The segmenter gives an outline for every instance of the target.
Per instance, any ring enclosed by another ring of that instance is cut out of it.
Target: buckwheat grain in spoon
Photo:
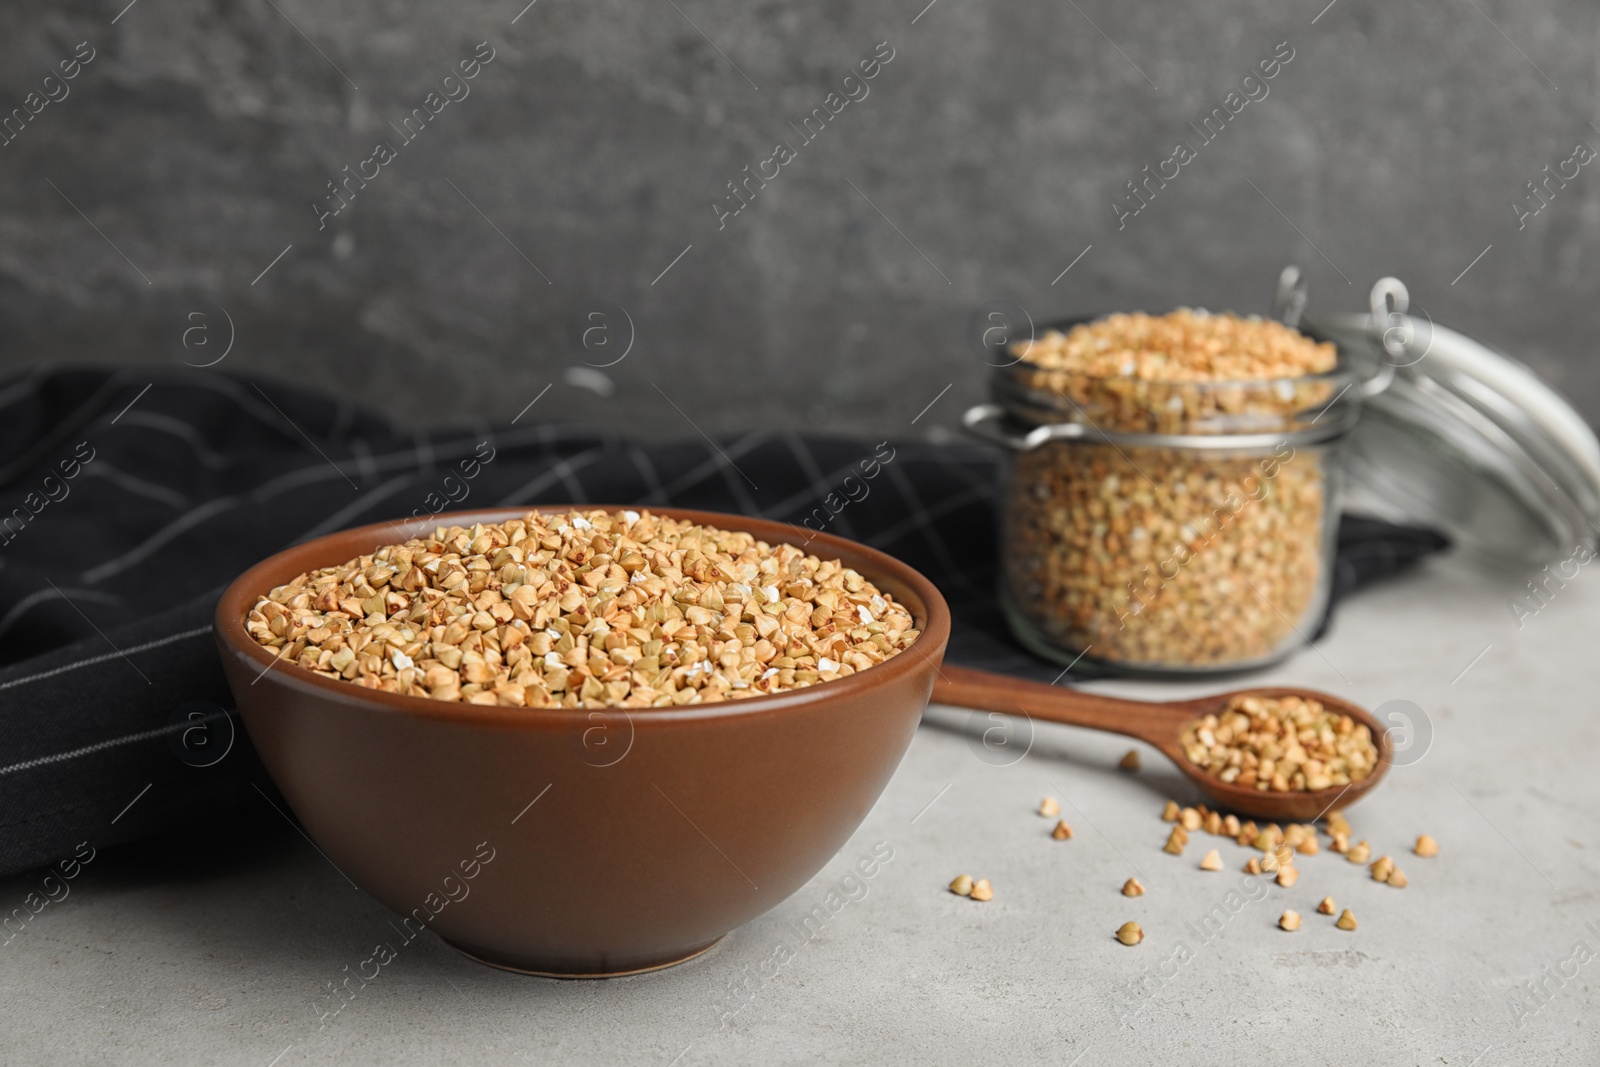
[[[1365,709],[1336,696],[1292,687],[1265,687],[1171,702],[1144,702],[1067,689],[946,664],[935,686],[933,700],[948,704],[1109,731],[1145,741],[1166,755],[1201,791],[1224,807],[1276,822],[1306,822],[1357,802],[1380,781],[1391,763],[1392,749],[1383,727]],[[1176,830],[1199,827],[1202,817],[1179,810]],[[1169,842],[1169,850],[1181,850],[1181,843]]]

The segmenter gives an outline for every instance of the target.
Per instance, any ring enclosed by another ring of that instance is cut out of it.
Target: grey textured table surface
[[[243,839],[98,860],[0,952],[0,1060],[10,1063],[396,1064],[546,1062],[662,1064],[856,1062],[1234,1063],[1248,1058],[1283,1064],[1590,1064],[1600,1060],[1592,1022],[1600,914],[1593,888],[1600,845],[1600,782],[1592,684],[1600,617],[1600,580],[1585,570],[1519,627],[1507,603],[1520,586],[1447,559],[1344,605],[1331,636],[1266,676],[1346,693],[1370,707],[1407,699],[1427,713],[1411,762],[1349,814],[1359,834],[1401,861],[1411,886],[1395,891],[1330,852],[1301,859],[1302,880],[1290,890],[1241,874],[1247,850],[1225,843],[1223,873],[1200,872],[1201,835],[1180,859],[1162,853],[1164,798],[1195,799],[1181,778],[1151,751],[1137,776],[1114,769],[1127,744],[1110,736],[1039,725],[1027,756],[1006,767],[982,758],[970,712],[932,708],[897,775],[858,833],[818,877],[782,905],[689,964],[637,978],[571,982],[513,976],[469,962],[427,934],[319,1028],[319,992],[389,935],[387,910],[350,887],[304,840],[280,824]],[[799,925],[880,841],[894,853],[826,922]],[[1045,794],[1059,796],[1076,838],[1056,843],[1034,808]],[[996,899],[974,904],[943,889],[961,871],[993,880]],[[1361,928],[1347,934],[1313,910],[1324,893],[1357,912]],[[1147,941],[1129,949],[1111,938],[1127,918],[1144,925]],[[1424,830],[1442,842],[1438,859],[1412,857],[1408,844]],[[1209,688],[1104,683],[1108,691],[1156,694]],[[1297,934],[1274,927],[1285,906],[1307,916]],[[1130,901],[1117,888],[1139,871],[1150,892]],[[0,891],[21,900],[36,877],[0,881]]]

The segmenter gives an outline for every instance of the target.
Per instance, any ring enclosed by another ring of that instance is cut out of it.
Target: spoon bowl
[[[1343,809],[1361,799],[1377,785],[1392,764],[1393,748],[1383,726],[1366,709],[1337,696],[1298,687],[1253,687],[1179,701],[1151,702],[1104,696],[946,664],[941,670],[931,699],[935,702],[1108,731],[1139,739],[1161,751],[1204,793],[1221,807],[1259,819],[1280,822],[1310,822],[1334,809]],[[1325,790],[1278,792],[1224,782],[1187,759],[1180,740],[1185,727],[1208,714],[1220,714],[1231,699],[1242,696],[1277,698],[1291,696],[1318,701],[1331,711],[1347,715],[1369,729],[1379,756],[1371,772],[1359,781]]]

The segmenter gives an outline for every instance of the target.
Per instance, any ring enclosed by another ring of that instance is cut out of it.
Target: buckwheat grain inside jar
[[[1046,330],[1035,339],[1011,345],[992,379],[993,402],[967,411],[967,428],[1016,452],[1002,506],[1001,600],[1014,633],[1029,649],[1064,664],[1080,662],[1122,672],[1185,673],[1244,669],[1272,662],[1308,640],[1326,606],[1332,577],[1340,485],[1339,442],[1357,416],[1360,391],[1334,345],[1312,339],[1278,322],[1181,309],[1168,315],[1121,314]]]

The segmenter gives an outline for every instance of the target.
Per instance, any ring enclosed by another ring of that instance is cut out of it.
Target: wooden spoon
[[[941,703],[1114,732],[1144,741],[1162,752],[1205,793],[1224,807],[1250,816],[1281,822],[1314,820],[1336,806],[1341,810],[1359,800],[1376,785],[1390,767],[1393,751],[1384,727],[1365,709],[1333,695],[1292,687],[1267,687],[1237,690],[1182,701],[1150,702],[1118,698],[945,664],[933,689],[932,700]],[[1346,714],[1368,727],[1380,755],[1370,775],[1346,786],[1306,792],[1270,792],[1224,782],[1189,761],[1179,742],[1186,725],[1209,713],[1220,713],[1231,698],[1246,695],[1266,698],[1292,696],[1317,700],[1331,711]]]

